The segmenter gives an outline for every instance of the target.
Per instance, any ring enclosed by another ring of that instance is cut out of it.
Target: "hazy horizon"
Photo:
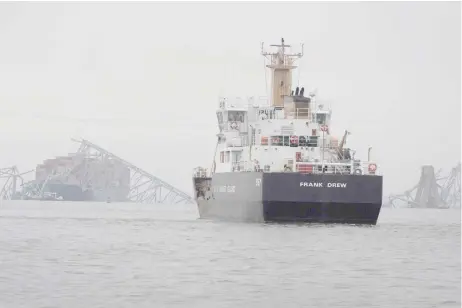
[[[305,43],[305,55],[293,79],[309,90],[318,89],[319,99],[331,103],[333,110],[332,132],[338,136],[346,129],[351,130],[347,146],[357,149],[357,155],[366,160],[368,146],[373,146],[372,155],[384,172],[384,195],[402,192],[412,187],[419,179],[421,165],[430,164],[447,173],[460,161],[461,152],[461,58],[460,2],[390,2],[265,4],[211,3],[192,4],[164,3],[4,3],[0,7],[0,136],[3,146],[0,156],[0,168],[17,165],[20,171],[30,170],[46,159],[76,151],[79,147],[69,139],[82,137],[93,142],[190,194],[192,169],[198,165],[210,166],[215,147],[217,128],[215,111],[219,96],[266,96],[263,59],[260,55],[260,43],[278,43],[283,36],[288,44]]]

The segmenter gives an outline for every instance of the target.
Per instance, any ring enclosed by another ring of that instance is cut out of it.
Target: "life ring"
[[[354,174],[359,175],[360,175],[362,174],[362,170],[358,168],[354,170]]]
[[[375,164],[369,164],[368,169],[369,172],[371,173],[375,173],[376,169],[377,169],[377,165]]]
[[[236,122],[231,122],[230,126],[232,130],[233,129],[237,129],[238,126]]]

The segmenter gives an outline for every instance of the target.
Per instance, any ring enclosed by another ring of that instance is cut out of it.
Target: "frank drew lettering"
[[[347,187],[347,183],[342,183],[330,182],[326,183],[320,182],[300,182],[300,187],[312,187],[321,188],[325,187],[330,188],[345,188]]]

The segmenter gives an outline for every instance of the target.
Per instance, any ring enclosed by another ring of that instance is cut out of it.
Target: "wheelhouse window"
[[[307,146],[310,147],[317,147],[318,145],[318,136],[309,136],[307,140]]]
[[[316,120],[315,118],[316,123],[321,124],[326,124],[327,114],[323,113],[317,113],[316,116]]]
[[[243,126],[245,120],[245,116],[246,112],[244,111],[227,111],[227,124],[228,130],[240,130]]]
[[[294,135],[290,136],[290,141],[289,139],[290,145],[290,147],[298,147],[299,145],[299,137],[297,136],[292,136]]]
[[[284,144],[283,141],[283,136],[271,136],[271,145],[274,146],[282,146]]]
[[[261,136],[261,145],[281,146],[294,147],[318,147],[318,142],[319,136],[272,136],[269,138],[270,144],[267,137]]]
[[[237,122],[244,123],[244,119],[245,113],[244,111],[228,111],[228,122]]]
[[[288,136],[286,135],[281,135],[277,136],[269,136],[271,137],[261,136],[260,145],[265,146],[274,146],[295,147],[318,147],[319,140],[319,136],[309,136],[303,135],[299,136],[293,135]]]

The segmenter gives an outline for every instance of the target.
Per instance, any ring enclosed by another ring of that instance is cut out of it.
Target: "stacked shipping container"
[[[66,200],[78,200],[105,201],[109,199],[112,201],[127,201],[127,197],[130,189],[130,169],[119,161],[107,159],[103,160],[98,158],[88,157],[84,157],[80,155],[69,155],[46,160],[41,164],[36,167],[36,181],[42,183],[48,180],[45,191],[59,194]]]

